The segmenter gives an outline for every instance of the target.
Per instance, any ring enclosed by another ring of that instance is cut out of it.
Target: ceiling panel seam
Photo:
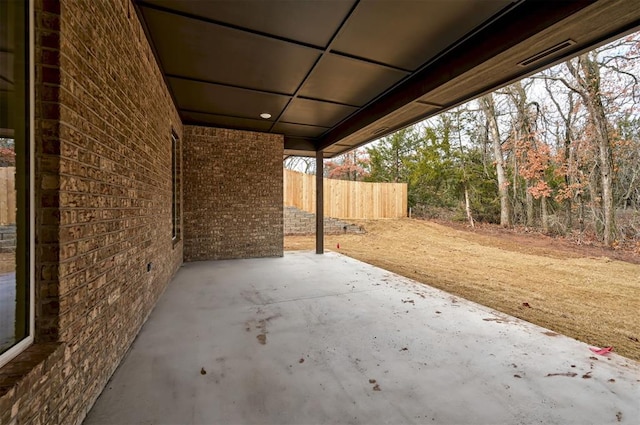
[[[319,125],[315,125],[299,123],[286,121],[279,121],[279,124],[285,124],[303,126],[308,127],[321,128],[326,129],[330,129],[330,127],[323,126]]]
[[[197,78],[183,76],[175,74],[165,74],[167,78],[178,79],[193,82],[231,88],[236,89],[252,92],[270,95],[274,95],[286,97],[290,98],[292,95],[283,92],[264,90],[231,84],[208,80],[205,80]]]
[[[293,44],[313,50],[317,52],[322,52],[325,50],[322,47],[296,40],[248,28],[196,15],[186,12],[180,11],[150,3],[144,0],[138,0],[137,2],[140,6],[166,13],[215,25],[259,36]]]
[[[345,24],[358,6],[361,0],[356,0],[334,33],[322,52],[309,71],[297,88],[292,97],[287,104],[273,122],[269,132],[271,132],[275,126],[286,112],[291,104],[297,97],[302,88],[307,81],[322,58],[328,54],[332,45],[342,30]]]
[[[321,99],[313,97],[307,96],[302,96],[300,95],[296,97],[299,99],[303,99],[312,101],[325,103],[337,105],[350,107],[353,108],[360,108],[360,106],[352,104],[325,99]]]
[[[365,58],[355,55],[331,49],[329,53],[359,62],[363,62],[382,67],[386,68],[390,70],[397,71],[403,73],[407,75],[411,74],[413,71],[400,67],[395,66],[382,62],[370,59]]]
[[[328,52],[332,54],[368,64],[381,66],[396,71],[411,74],[411,70],[406,69],[378,61],[330,49],[330,47],[349,17],[355,9],[360,0],[356,1],[353,6],[328,44],[326,48],[285,37],[228,23],[165,7],[143,0],[138,0],[136,3],[141,7],[143,7],[161,12],[207,23],[235,30],[241,32],[267,38],[293,44],[305,48],[310,49],[323,54]]]

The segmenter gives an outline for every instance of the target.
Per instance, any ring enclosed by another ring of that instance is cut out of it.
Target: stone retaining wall
[[[284,235],[294,235],[315,234],[316,228],[316,221],[315,214],[303,211],[291,206],[286,206],[284,209]],[[360,226],[330,217],[324,217],[324,234],[363,233],[365,232]]]

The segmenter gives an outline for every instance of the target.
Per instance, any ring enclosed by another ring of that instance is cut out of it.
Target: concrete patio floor
[[[110,382],[85,420],[85,424],[427,424],[638,424],[640,416],[640,364],[614,354],[606,357],[593,354],[585,344],[336,253],[288,252],[281,258],[188,263],[179,270]]]

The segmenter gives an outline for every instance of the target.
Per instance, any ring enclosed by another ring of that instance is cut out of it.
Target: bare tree
[[[553,80],[544,74],[540,77],[543,79],[548,99],[552,102],[559,117],[560,122],[557,124],[559,132],[556,136],[558,140],[558,148],[563,151],[564,186],[562,191],[556,198],[565,204],[565,212],[566,230],[570,231],[573,226],[573,199],[575,198],[578,203],[578,220],[581,232],[584,232],[584,199],[580,185],[579,176],[577,172],[577,162],[575,156],[575,148],[573,144],[574,137],[574,133],[573,129],[576,118],[576,107],[575,92],[570,90],[566,94],[564,101],[564,109],[557,97],[557,94],[552,85]]]
[[[475,222],[473,218],[469,189],[469,178],[467,174],[467,168],[466,164],[462,138],[462,126],[460,120],[460,116],[463,112],[463,110],[459,108],[449,113],[455,116],[457,123],[456,129],[458,141],[458,146],[460,154],[460,158],[462,169],[462,181],[464,193],[465,207],[465,212],[469,223],[472,228],[475,228]]]
[[[500,201],[500,226],[507,227],[511,225],[511,218],[509,198],[508,182],[506,176],[504,158],[497,117],[497,113],[493,95],[490,93],[479,99],[480,106],[485,116],[488,129],[487,135],[490,140],[493,147],[495,164],[497,176]]]
[[[602,193],[602,199],[601,203],[603,220],[603,240],[606,245],[611,245],[616,238],[617,234],[615,223],[615,208],[613,194],[613,159],[611,134],[602,98],[601,85],[600,65],[597,58],[597,52],[592,51],[579,56],[575,59],[564,62],[574,81],[570,83],[565,79],[561,79],[565,85],[580,96],[588,112],[594,139],[599,151],[598,164],[600,172],[600,182]]]
[[[284,168],[292,170],[300,171],[306,174],[315,174],[315,158],[308,157],[288,156],[283,160],[283,164]]]
[[[512,155],[513,167],[513,188],[514,200],[518,195],[518,177],[520,173],[518,160],[521,159],[526,162],[529,150],[533,148],[534,136],[534,127],[537,114],[531,114],[530,107],[535,105],[528,102],[526,89],[520,80],[506,87],[505,91],[515,108],[515,114],[512,126],[512,140],[514,154]],[[534,198],[530,189],[531,179],[525,178],[526,220],[526,225],[530,227],[534,225]],[[542,219],[544,228],[546,222],[546,218],[543,213]],[[542,205],[543,210],[547,205]],[[541,202],[544,204],[544,198]]]

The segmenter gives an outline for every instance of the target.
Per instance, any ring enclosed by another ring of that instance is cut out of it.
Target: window
[[[176,134],[172,132],[171,139],[171,152],[172,174],[172,239],[174,243],[180,240],[180,211],[181,207],[180,202],[181,195],[180,178],[180,145],[179,140]]]
[[[31,2],[0,0],[0,367],[7,362],[32,342],[34,330],[32,270],[32,235],[31,186],[33,179],[31,173],[31,103],[31,33],[30,24]]]

